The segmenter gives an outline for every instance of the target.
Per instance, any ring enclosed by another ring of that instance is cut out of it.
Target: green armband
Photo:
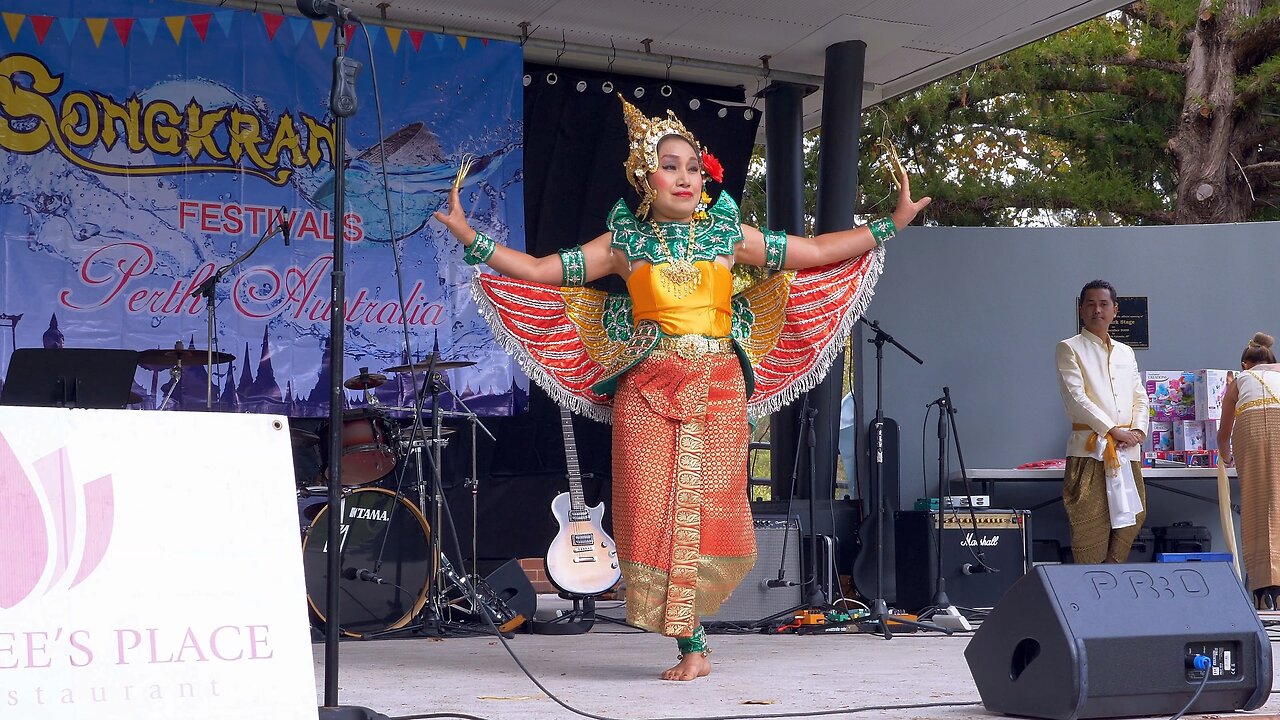
[[[897,231],[896,225],[891,217],[887,216],[871,221],[867,226],[875,242],[877,247],[883,247],[885,242],[896,235]]]
[[[763,230],[765,246],[765,267],[771,270],[782,270],[785,265],[787,245],[787,232],[781,231]]]
[[[582,287],[585,283],[585,254],[581,247],[574,247],[559,251],[563,271],[562,286],[569,287]]]
[[[472,243],[466,247],[464,254],[464,259],[467,264],[472,265],[478,265],[486,262],[492,257],[496,250],[497,244],[492,238],[482,232],[477,231],[476,235]]]

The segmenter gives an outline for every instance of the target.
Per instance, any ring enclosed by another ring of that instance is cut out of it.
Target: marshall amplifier
[[[1029,511],[1002,510],[948,511],[944,514],[941,542],[941,571],[948,597],[954,605],[973,608],[994,606],[1007,589],[1028,571],[1031,536]],[[915,611],[930,605],[936,591],[938,571],[937,539],[938,515],[933,511],[901,511],[895,517],[897,555],[896,562],[897,606],[907,611]],[[981,563],[976,555],[979,551],[983,554]]]

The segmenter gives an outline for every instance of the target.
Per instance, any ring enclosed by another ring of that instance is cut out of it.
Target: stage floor
[[[869,707],[884,708],[857,713],[857,717],[916,719],[998,717],[982,708],[963,654],[971,633],[946,636],[935,633],[896,634],[891,641],[869,634],[783,635],[711,635],[714,668],[711,676],[689,683],[660,681],[657,673],[676,662],[673,640],[598,621],[589,634],[560,636],[518,633],[508,643],[525,667],[558,699],[580,711],[614,719],[812,716]],[[391,717],[436,713],[456,713],[492,719],[577,718],[532,683],[494,636],[432,638],[412,635],[405,638],[342,642],[339,655],[339,704],[364,706]],[[318,698],[323,699],[324,647],[314,644]],[[1232,718],[1280,714],[1280,693],[1252,715],[1232,714]]]

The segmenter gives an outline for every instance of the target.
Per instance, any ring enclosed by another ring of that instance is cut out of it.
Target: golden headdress
[[[647,117],[620,94],[619,97],[623,106],[624,118],[628,127],[629,143],[629,154],[624,165],[628,181],[642,197],[636,215],[643,218],[647,213],[653,198],[653,191],[648,182],[648,175],[659,168],[659,160],[657,152],[659,142],[666,136],[678,136],[689,142],[700,157],[704,150],[694,136],[676,116],[672,110],[668,109],[666,118]]]

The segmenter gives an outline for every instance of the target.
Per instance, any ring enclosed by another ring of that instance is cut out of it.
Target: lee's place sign
[[[28,720],[229,720],[250,717],[315,720],[317,709],[287,423],[277,416],[0,407],[0,717]]]

